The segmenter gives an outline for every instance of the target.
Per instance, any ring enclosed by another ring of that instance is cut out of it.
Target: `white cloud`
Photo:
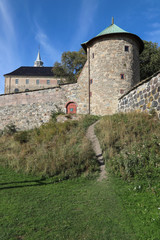
[[[16,48],[16,36],[14,26],[13,16],[9,3],[9,1],[5,0],[0,0],[0,20],[1,24],[0,33],[0,93],[3,93],[4,89],[4,79],[3,74],[4,74],[12,70],[14,70],[15,66],[17,66],[16,63],[18,63],[18,58]],[[15,64],[15,60],[16,58],[16,62]]]
[[[43,30],[41,29],[37,23],[36,24],[36,33],[35,37],[36,41],[40,44],[40,46],[42,49],[45,55],[47,61],[48,58],[49,62],[50,62],[54,63],[55,61],[60,60],[61,52],[51,44],[50,40]]]
[[[95,14],[98,7],[98,1],[96,0],[83,0],[82,3],[78,19],[78,23],[77,30],[71,44],[71,48],[73,49],[77,47],[77,45],[81,45],[79,44],[88,39],[86,39],[86,38],[88,34],[89,30],[93,23]]]

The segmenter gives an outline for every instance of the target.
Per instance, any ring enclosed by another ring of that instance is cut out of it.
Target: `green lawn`
[[[114,240],[128,239],[129,240],[136,239],[132,224],[128,216],[120,199],[116,194],[110,182],[106,180],[100,183],[93,179],[80,178],[56,183],[52,183],[51,179],[43,181],[35,177],[26,177],[25,175],[17,174],[10,170],[1,169],[1,185],[0,183],[1,191],[0,196],[1,202],[0,206],[1,218],[1,224],[0,239],[6,240],[19,239],[31,240],[44,239],[59,240],[63,239],[76,240],[78,239],[97,240],[109,239]]]
[[[0,173],[0,227],[0,240],[7,240],[21,239],[28,240],[59,240],[63,239],[74,240],[82,239],[91,240],[159,240],[160,232],[160,212],[158,205],[159,200],[149,192],[146,192],[134,190],[134,184],[129,184],[122,180],[111,177],[98,183],[95,178],[87,179],[84,177],[55,183],[53,177],[46,180],[42,180],[37,177],[28,176],[18,173],[18,174],[8,169],[1,168]]]

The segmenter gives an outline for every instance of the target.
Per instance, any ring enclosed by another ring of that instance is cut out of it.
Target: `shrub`
[[[18,130],[15,124],[10,124],[6,125],[6,126],[4,130],[4,134],[11,135],[15,134],[17,131]]]
[[[27,131],[22,131],[18,133],[14,136],[14,138],[15,140],[22,144],[25,143],[27,143],[29,140],[29,132]]]

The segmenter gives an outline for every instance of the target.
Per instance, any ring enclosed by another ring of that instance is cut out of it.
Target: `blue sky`
[[[44,64],[44,66],[53,66],[55,61],[60,61],[61,55],[64,51],[76,51],[80,49],[80,44],[85,41],[89,40],[110,25],[112,16],[114,16],[116,25],[127,31],[135,34],[139,36],[144,40],[156,42],[160,45],[160,0],[104,0],[0,0],[0,93],[4,93],[4,79],[3,74],[10,72],[21,66],[33,66],[35,60],[36,60],[39,44],[40,46],[41,57]]]

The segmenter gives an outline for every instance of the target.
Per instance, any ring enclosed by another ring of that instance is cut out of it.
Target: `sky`
[[[33,66],[36,59],[39,47],[42,61],[44,62],[44,66],[52,66],[56,61],[60,62],[62,53],[65,51],[78,51],[81,47],[81,43],[82,43],[94,37],[111,24],[112,17],[114,17],[114,21],[116,25],[129,32],[137,35],[143,40],[156,42],[160,45],[160,0],[76,0],[0,0],[0,94],[4,94],[4,74],[8,73],[22,66]]]

